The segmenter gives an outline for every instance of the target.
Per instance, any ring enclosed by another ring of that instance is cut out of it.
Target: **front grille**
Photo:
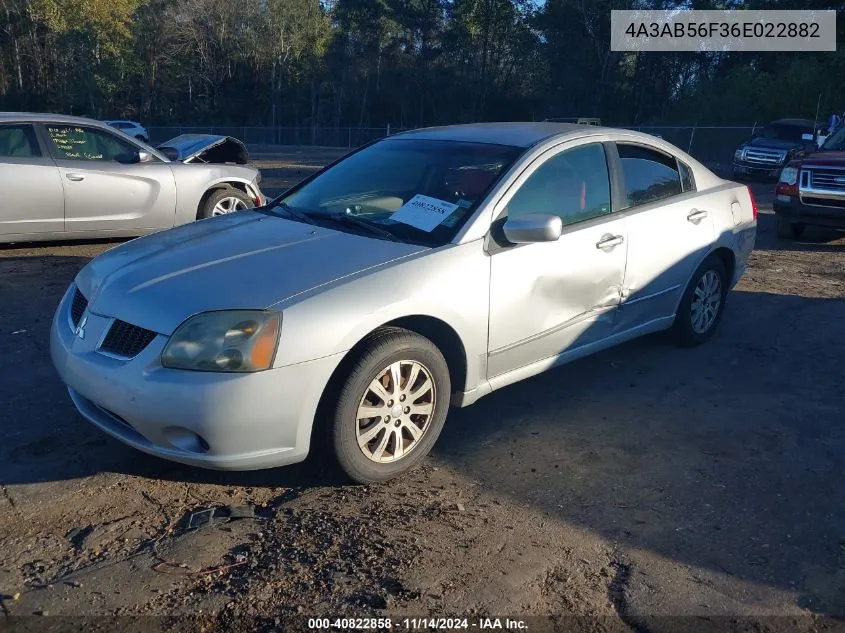
[[[156,337],[156,333],[132,324],[116,319],[112,324],[105,338],[98,349],[103,352],[127,359],[135,357]]]
[[[819,198],[806,195],[801,195],[801,201],[808,205],[836,208],[845,208],[845,200],[826,198]]]
[[[769,166],[778,166],[784,161],[785,153],[777,150],[771,150],[747,148],[744,152],[744,158],[748,163]]]
[[[810,176],[810,184],[812,188],[830,190],[845,191],[845,170],[817,169],[809,170]]]
[[[72,301],[70,313],[72,322],[74,326],[77,326],[88,304],[88,300],[84,296],[78,288],[76,287]]]

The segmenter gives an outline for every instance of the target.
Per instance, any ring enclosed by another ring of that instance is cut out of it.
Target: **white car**
[[[668,329],[682,346],[704,343],[719,325],[729,291],[742,276],[755,239],[757,209],[748,187],[721,179],[682,150],[649,135],[594,126],[550,123],[499,123],[433,128],[391,136],[354,152],[292,188],[266,206],[191,224],[122,244],[87,263],[70,286],[53,318],[51,357],[79,412],[104,432],[148,454],[197,466],[241,471],[301,462],[312,451],[327,450],[355,482],[381,482],[412,468],[433,448],[451,405],[466,406],[493,391],[575,359],[652,332]],[[619,399],[610,376],[608,400]]]
[[[126,120],[107,120],[103,122],[110,126],[120,130],[124,133],[146,143],[150,143],[150,135],[146,128],[137,122]]]

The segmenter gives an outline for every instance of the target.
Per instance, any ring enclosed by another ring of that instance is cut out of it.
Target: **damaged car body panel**
[[[198,134],[182,134],[158,146],[157,149],[169,159],[187,164],[194,163],[236,164],[243,165],[247,164],[249,160],[249,154],[244,144],[239,140],[230,136]]]

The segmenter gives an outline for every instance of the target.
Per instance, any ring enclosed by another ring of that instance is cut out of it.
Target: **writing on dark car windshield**
[[[333,228],[361,232],[361,221],[372,224],[402,240],[436,244],[446,243],[457,233],[490,189],[523,150],[516,147],[491,144],[440,140],[394,138],[380,141],[353,154],[291,191],[277,202],[318,222],[324,219]],[[342,223],[336,221],[344,216],[354,216],[354,222]],[[435,221],[423,216],[427,213],[437,217]]]

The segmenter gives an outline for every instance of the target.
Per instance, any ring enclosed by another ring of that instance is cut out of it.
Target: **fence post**
[[[694,138],[697,125],[696,123],[692,128],[690,140],[688,148],[688,154],[691,154],[691,150],[693,143]]]
[[[387,125],[386,136],[390,136],[390,134],[391,126],[389,122]]]

